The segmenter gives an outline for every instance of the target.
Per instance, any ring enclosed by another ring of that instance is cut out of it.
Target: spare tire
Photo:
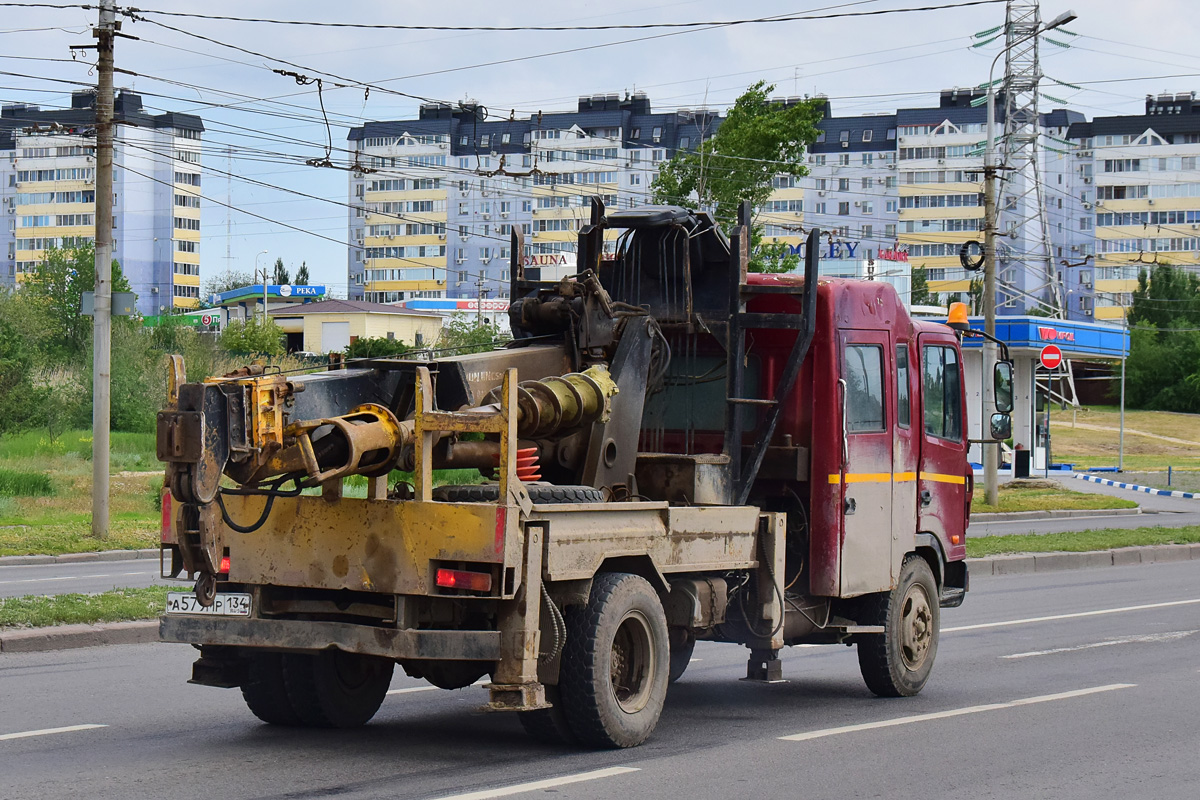
[[[605,501],[602,490],[587,486],[528,484],[526,488],[533,504],[601,503]],[[494,503],[499,501],[499,485],[494,483],[470,485],[446,485],[435,488],[432,493],[435,500],[447,502],[485,502]]]

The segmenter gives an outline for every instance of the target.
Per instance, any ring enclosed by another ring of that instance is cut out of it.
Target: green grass
[[[15,497],[36,497],[53,495],[55,492],[49,476],[41,472],[0,468],[0,496]]]
[[[103,540],[97,540],[90,535],[90,517],[84,520],[66,524],[0,527],[0,556],[15,555],[55,555],[106,550],[127,550],[158,547],[160,535],[158,519],[151,522],[116,519],[111,523],[109,537]]]
[[[966,545],[969,558],[1003,554],[1041,552],[1081,552],[1150,545],[1195,543],[1200,542],[1200,526],[1187,526],[1178,528],[1148,527],[1129,529],[1111,529],[1089,530],[1040,535],[1034,534],[968,538]]]
[[[972,505],[972,514],[1003,512],[1129,508],[1137,507],[1137,503],[1131,500],[1103,495],[1086,493],[1065,489],[1055,482],[1040,480],[1013,481],[1000,486],[998,504],[994,506],[985,503],[982,488],[977,485]]]
[[[0,598],[0,628],[31,628],[65,624],[79,624],[126,621],[154,618],[161,614],[165,606],[167,592],[175,587],[156,586],[152,587],[116,589],[98,594],[69,594],[50,596],[29,596],[10,598]]]
[[[16,435],[0,438],[0,463],[25,461],[52,462],[61,459],[91,462],[93,438],[90,430],[71,430],[52,438],[43,430],[35,430]],[[155,434],[112,432],[110,436],[110,459],[112,472],[160,470],[163,466],[157,461],[155,449]]]

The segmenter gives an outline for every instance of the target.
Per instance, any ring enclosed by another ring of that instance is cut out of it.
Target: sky
[[[645,91],[655,110],[729,106],[746,87],[761,79],[775,84],[777,95],[828,95],[836,116],[936,105],[939,90],[983,84],[1002,41],[974,48],[975,34],[1004,24],[1005,3],[987,3],[963,8],[685,29],[489,32],[376,30],[264,24],[146,14],[149,21],[124,21],[116,53],[117,86],[139,92],[148,110],[196,113],[206,121],[202,226],[202,282],[228,268],[251,272],[255,263],[282,258],[293,272],[303,261],[334,296],[345,296],[348,176],[344,171],[306,166],[304,160],[323,158],[331,141],[335,163],[350,128],[364,121],[415,118],[422,98],[449,101],[475,99],[497,115],[573,110],[579,95]],[[1145,94],[1200,90],[1200,17],[1195,0],[1078,0],[1042,3],[1044,21],[1072,9],[1080,18],[1049,38],[1071,46],[1042,45],[1044,91],[1090,117],[1142,113]],[[505,4],[444,0],[436,3],[383,0],[258,2],[143,0],[143,10],[377,25],[495,26],[583,26],[722,21],[760,17],[847,14],[956,4],[962,0],[800,0],[793,2],[552,2],[533,0]],[[33,102],[46,109],[68,105],[70,90],[95,80],[87,51],[73,64],[69,45],[90,43],[94,9],[10,7],[0,0],[0,102]],[[272,69],[326,76],[322,93]],[[359,86],[341,89],[332,75]],[[1060,105],[1043,99],[1043,110]]]

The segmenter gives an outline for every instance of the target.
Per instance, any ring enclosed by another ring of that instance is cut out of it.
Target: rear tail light
[[[220,574],[228,574],[230,570],[230,557],[227,555],[223,556],[220,562],[218,572]]]
[[[436,584],[440,587],[466,591],[487,592],[491,590],[492,584],[492,574],[459,570],[443,569],[438,569],[436,573]]]

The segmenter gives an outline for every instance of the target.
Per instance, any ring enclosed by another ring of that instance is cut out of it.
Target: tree
[[[282,258],[277,258],[274,267],[273,272],[271,277],[271,281],[279,285],[285,285],[291,283],[290,279],[289,272],[285,266]]]
[[[18,431],[36,423],[36,411],[44,402],[32,380],[33,366],[32,349],[21,333],[19,326],[0,316],[0,434]]]
[[[206,300],[214,294],[219,294],[252,285],[256,282],[249,273],[228,269],[205,282],[201,300]]]
[[[23,283],[21,293],[33,312],[41,317],[46,327],[46,337],[40,346],[51,360],[77,360],[83,357],[90,348],[90,336],[93,325],[92,318],[81,315],[82,294],[95,288],[95,248],[90,244],[78,248],[46,250],[42,260],[38,261]],[[110,267],[113,292],[131,292],[131,286],[122,274],[119,264],[114,260]],[[114,325],[121,324],[122,318],[114,318]]]
[[[716,132],[693,151],[681,150],[661,168],[651,185],[655,202],[712,209],[718,225],[726,228],[736,222],[738,205],[747,200],[757,209],[767,200],[773,189],[772,180],[779,175],[802,177],[808,173],[804,165],[805,148],[818,137],[817,125],[823,117],[825,100],[809,99],[789,105],[769,99],[775,87],[759,80],[739,97]],[[757,271],[779,266],[780,261],[756,257],[750,268]]]
[[[454,314],[443,328],[435,346],[437,350],[446,351],[450,354],[458,354],[482,352],[494,349],[498,344],[508,339],[494,323],[478,321],[465,314]]]
[[[1133,407],[1193,413],[1200,412],[1200,330],[1200,282],[1195,275],[1166,264],[1157,264],[1152,271],[1141,270],[1128,314],[1131,348],[1126,367],[1126,402]]]
[[[223,330],[220,339],[220,346],[231,353],[246,354],[279,355],[286,351],[282,343],[284,332],[272,319],[264,323],[256,316],[246,321],[232,320]]]
[[[297,271],[295,278],[295,285],[309,285],[310,279],[309,271],[307,267],[306,262],[302,262],[301,266]]]
[[[927,270],[923,265],[912,269],[911,305],[915,306],[919,305],[940,306],[941,302],[938,294],[929,292]]]

